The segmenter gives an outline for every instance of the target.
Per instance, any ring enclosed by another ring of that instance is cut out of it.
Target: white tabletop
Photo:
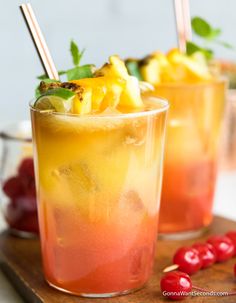
[[[232,219],[236,220],[236,172],[225,172],[220,174],[218,180],[216,195],[215,200],[214,213]],[[0,302],[9,303],[22,303],[24,302],[13,288],[10,283],[0,270]],[[0,230],[4,229],[5,224],[1,214],[0,217]],[[236,224],[235,227],[236,230]]]

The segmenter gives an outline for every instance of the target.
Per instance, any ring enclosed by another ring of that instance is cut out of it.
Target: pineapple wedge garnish
[[[161,82],[161,78],[160,75],[161,71],[159,63],[157,59],[153,57],[150,56],[150,57],[145,58],[142,63],[140,68],[140,72],[144,81],[145,81],[153,85],[156,85],[160,83]]]
[[[92,106],[92,89],[81,87],[81,92],[78,92],[74,98],[73,100],[72,107],[72,113],[77,114],[87,114],[91,112]]]
[[[110,107],[114,108],[118,105],[122,91],[123,91],[125,85],[125,81],[119,78],[106,77],[102,76],[103,77],[93,78],[88,78],[76,80],[72,80],[71,82],[74,83],[80,87],[82,87],[86,89],[91,89],[92,93],[91,98],[91,110],[94,111],[101,111],[105,109],[106,107]]]
[[[125,86],[121,94],[119,99],[119,103],[116,105],[119,107],[123,107],[138,108],[143,107],[143,102],[141,98],[139,84],[138,80],[136,78],[129,75],[126,67],[124,63],[118,56],[114,55],[109,58],[109,63],[106,63],[103,67],[96,71],[95,76],[99,77],[100,76],[108,77],[119,78],[124,81],[125,81]]]
[[[141,61],[141,66],[140,71],[142,76],[144,80],[150,83],[155,86],[161,83],[162,79],[162,74],[166,72],[170,67],[170,65],[166,57],[163,53],[159,52],[155,52]]]
[[[179,72],[179,78],[184,80],[185,81],[193,81],[204,80],[208,80],[212,78],[206,63],[204,65],[201,61],[201,63],[193,57],[188,57],[187,55],[183,54],[177,49],[173,49],[167,54],[167,58],[172,66],[174,67],[178,75],[178,70]]]

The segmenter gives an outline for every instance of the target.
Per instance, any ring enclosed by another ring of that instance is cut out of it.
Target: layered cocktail
[[[168,107],[167,102],[152,97],[141,100],[138,82],[134,78],[129,76],[123,62],[116,56],[110,58],[110,62],[95,73],[93,78],[79,80],[63,83],[41,84],[41,95],[31,108],[35,154],[39,220],[43,261],[45,276],[49,284],[60,290],[84,296],[100,297],[126,293],[141,287],[148,281],[151,273],[154,259],[162,175],[162,163],[166,112]]]
[[[170,109],[168,117],[167,138],[165,151],[164,172],[159,225],[159,232],[166,235],[190,236],[197,233],[209,225],[212,220],[212,209],[216,180],[220,131],[224,109],[225,87],[225,81],[221,80],[210,72],[203,55],[199,53],[189,56],[182,54],[175,48],[166,55],[157,52],[138,62],[138,70],[142,78],[156,87],[152,93],[148,92],[147,95],[160,96],[170,100]],[[133,61],[127,61],[128,66]]]

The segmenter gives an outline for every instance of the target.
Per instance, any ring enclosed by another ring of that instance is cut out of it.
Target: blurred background
[[[82,63],[89,63],[102,64],[110,54],[119,53],[122,57],[133,56],[142,56],[157,49],[165,51],[177,45],[173,5],[173,0],[96,0],[62,0],[58,1],[54,0],[32,0],[31,3],[35,11],[56,65],[58,69],[71,67],[71,58],[69,52],[69,42],[73,38],[81,48],[87,48]],[[36,76],[44,73],[18,7],[23,2],[17,0],[6,1],[0,11],[0,20],[1,54],[0,58],[1,78],[0,126],[6,122],[19,120],[28,117],[28,102],[34,95],[34,89],[37,83]],[[235,12],[236,8],[235,0],[224,1],[220,0],[190,0],[191,10],[191,16],[199,15],[209,21],[214,26],[222,29],[224,40],[236,46],[236,39],[233,34],[233,30],[236,26]],[[217,57],[224,58],[236,58],[236,53],[220,47],[215,47]]]

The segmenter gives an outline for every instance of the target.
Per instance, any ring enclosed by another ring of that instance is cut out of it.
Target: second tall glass
[[[165,236],[182,237],[191,237],[200,232],[212,222],[212,209],[215,187],[217,171],[218,149],[220,136],[220,132],[224,110],[225,90],[227,84],[223,81],[214,80],[210,82],[204,82],[189,84],[174,83],[168,84],[162,84],[156,87],[155,91],[150,94],[163,97],[169,100],[170,104],[170,109],[168,117],[167,138],[165,151],[164,172],[159,225],[159,232]]]

